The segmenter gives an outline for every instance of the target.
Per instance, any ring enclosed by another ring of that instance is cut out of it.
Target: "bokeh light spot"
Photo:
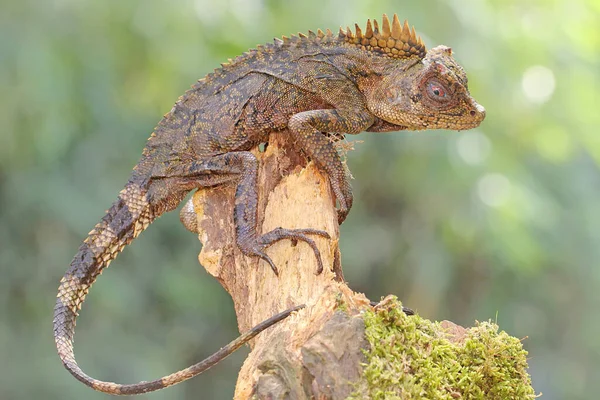
[[[484,204],[493,207],[498,207],[506,203],[506,202],[510,196],[511,188],[510,181],[503,174],[491,173],[483,176],[478,182],[477,189],[479,197]]]
[[[522,80],[522,89],[524,94],[529,101],[536,104],[542,104],[548,101],[554,92],[555,88],[555,80],[554,73],[548,67],[537,65],[527,69],[523,75]]]
[[[478,165],[483,163],[487,158],[491,150],[491,144],[488,138],[482,133],[476,130],[466,132],[459,137],[456,143],[458,154],[464,162],[470,165]]]

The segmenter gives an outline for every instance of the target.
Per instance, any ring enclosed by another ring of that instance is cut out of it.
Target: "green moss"
[[[335,300],[336,302],[336,310],[346,313],[348,312],[348,305],[344,300],[344,298],[341,293],[338,293],[336,296]]]
[[[536,397],[527,372],[526,352],[522,347],[520,340],[498,330],[498,326],[490,322],[479,323],[454,337],[439,323],[429,321],[418,316],[406,316],[401,310],[401,305],[395,298],[385,301],[386,305],[374,311],[367,311],[364,315],[367,339],[372,348],[365,352],[367,359],[363,377],[350,399],[497,399],[530,399]]]

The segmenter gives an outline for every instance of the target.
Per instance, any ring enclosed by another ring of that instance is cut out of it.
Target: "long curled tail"
[[[302,307],[285,311],[258,325],[208,358],[190,367],[156,380],[128,385],[124,385],[96,380],[84,373],[75,361],[74,352],[74,333],[78,312],[92,284],[113,259],[156,218],[146,196],[146,189],[130,182],[121,192],[118,199],[111,207],[102,219],[89,234],[72,261],[69,268],[61,280],[54,312],[54,336],[59,356],[66,369],[78,380],[96,390],[115,395],[126,395],[150,392],[170,386],[188,379],[201,373],[226,357],[266,328],[285,318],[293,311]]]

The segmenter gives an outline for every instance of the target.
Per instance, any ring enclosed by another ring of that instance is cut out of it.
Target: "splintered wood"
[[[314,252],[307,243],[282,240],[265,249],[279,270],[279,276],[275,275],[267,263],[257,258],[244,256],[236,246],[233,218],[235,186],[225,186],[196,193],[193,200],[198,219],[199,237],[203,245],[199,258],[201,265],[220,282],[233,298],[239,329],[243,332],[277,313],[300,304],[306,304],[306,308],[261,333],[251,344],[253,350],[245,362],[239,375],[235,395],[235,399],[248,399],[252,396],[277,398],[280,393],[310,393],[317,395],[333,390],[348,394],[350,389],[344,382],[336,389],[331,389],[332,383],[323,381],[323,371],[318,371],[313,360],[322,356],[331,359],[331,367],[339,371],[345,368],[347,377],[357,378],[359,371],[359,360],[344,358],[345,367],[340,365],[340,360],[349,345],[360,358],[359,347],[364,346],[362,334],[363,325],[350,317],[331,319],[338,304],[343,304],[352,311],[369,306],[365,295],[353,293],[343,281],[338,250],[339,231],[334,203],[328,181],[314,165],[297,154],[285,139],[286,134],[273,134],[265,152],[255,152],[260,161],[259,184],[259,229],[262,234],[279,227],[290,228],[312,228],[327,231],[332,239],[312,235],[320,251],[325,270],[317,275],[317,264]],[[346,329],[347,340],[337,348],[331,339],[331,329],[340,334]]]

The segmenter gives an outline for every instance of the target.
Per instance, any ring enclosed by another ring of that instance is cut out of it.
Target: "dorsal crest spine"
[[[364,34],[359,26],[355,23],[355,33],[348,27],[345,32],[341,27],[339,37],[349,43],[360,47],[365,50],[380,53],[395,58],[408,58],[417,57],[422,59],[426,53],[426,48],[424,43],[420,37],[416,35],[414,27],[410,28],[408,23],[405,19],[403,26],[399,20],[397,14],[394,14],[391,24],[389,19],[386,14],[383,14],[381,28],[376,20],[368,20]]]

